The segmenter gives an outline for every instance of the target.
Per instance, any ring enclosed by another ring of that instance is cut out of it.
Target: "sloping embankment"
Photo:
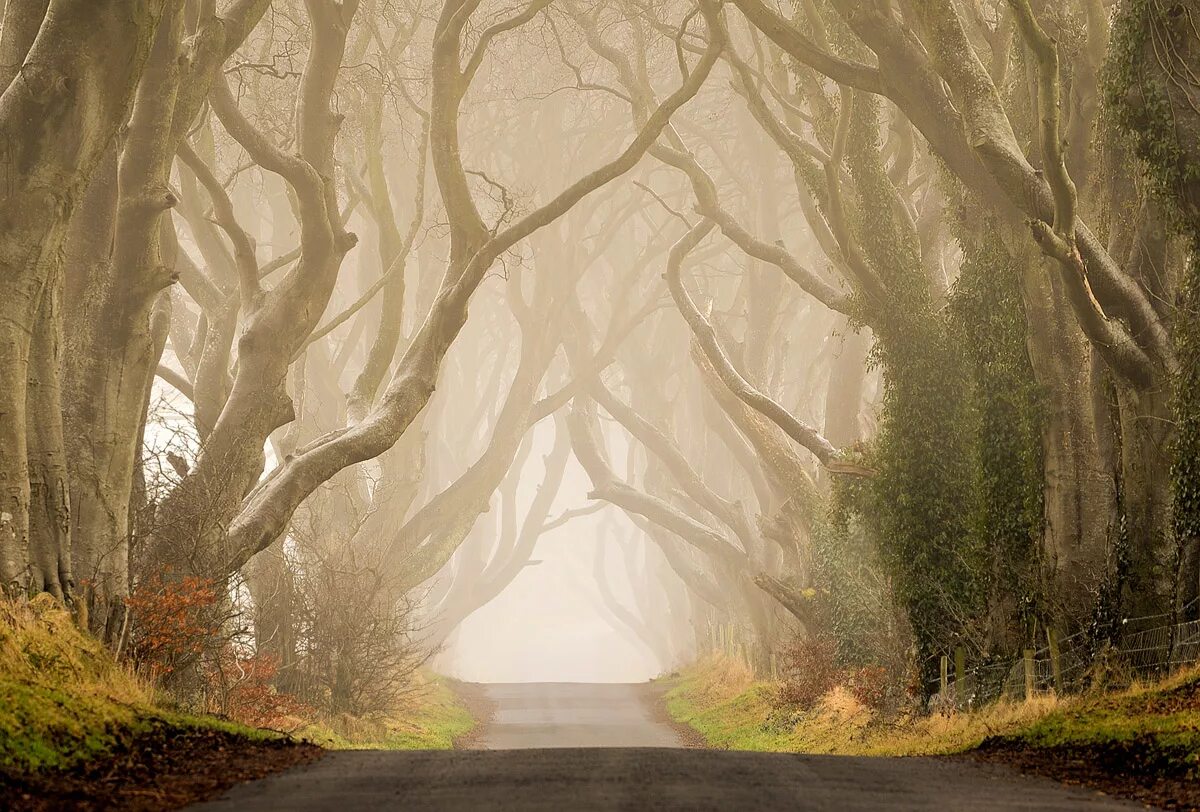
[[[147,689],[115,663],[99,643],[78,630],[69,614],[47,595],[25,604],[0,603],[0,793],[7,809],[170,809],[218,793],[227,787],[318,757],[321,749],[274,733],[259,731],[207,718],[173,713],[157,705]]]
[[[153,692],[114,660],[99,642],[79,630],[68,612],[47,595],[26,603],[0,602],[0,793],[6,809],[25,810],[92,809],[166,810],[216,795],[231,786],[319,758],[324,749],[449,749],[461,743],[478,724],[469,706],[446,679],[422,676],[390,718],[365,720],[348,717],[312,722],[297,719],[293,736],[238,725],[212,717],[176,713],[157,702]]]

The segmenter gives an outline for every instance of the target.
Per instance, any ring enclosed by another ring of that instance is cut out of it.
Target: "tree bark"
[[[54,472],[59,463],[29,459],[27,398],[31,337],[45,291],[55,274],[70,217],[91,175],[124,119],[152,42],[164,0],[54,0],[19,72],[0,97],[0,176],[3,182],[0,216],[0,282],[7,294],[0,302],[0,582],[23,589],[35,585],[30,576],[30,465]],[[39,450],[54,455],[60,453],[53,438],[61,436],[60,415],[55,410],[37,430],[44,442]],[[48,518],[40,527],[57,526],[58,518]],[[50,351],[45,342],[40,352]]]
[[[61,268],[54,268],[44,288],[35,323],[30,352],[27,403],[30,504],[29,548],[30,577],[29,591],[48,592],[61,600],[69,598],[74,585],[70,539],[70,511],[67,461],[62,422],[62,390],[60,377],[63,315]]]
[[[863,438],[859,422],[870,342],[865,330],[852,328],[847,322],[842,322],[841,346],[831,367],[830,378],[825,401],[825,416],[824,435],[834,447],[842,450],[852,447]]]
[[[91,630],[101,636],[117,634],[129,581],[129,514],[132,482],[142,449],[142,432],[154,378],[165,345],[170,299],[164,290],[179,277],[175,267],[179,247],[161,241],[164,228],[172,228],[169,212],[177,202],[170,186],[175,154],[197,114],[220,67],[265,12],[268,0],[239,0],[223,18],[202,19],[194,36],[185,42],[185,13],[181,3],[168,6],[160,22],[146,73],[139,86],[118,164],[118,189],[114,231],[109,241],[104,233],[83,229],[77,237],[104,241],[76,249],[86,257],[111,251],[108,262],[92,265],[89,270],[102,275],[86,284],[85,316],[74,328],[77,352],[71,367],[67,416],[71,441],[73,529],[78,577],[85,580]]]

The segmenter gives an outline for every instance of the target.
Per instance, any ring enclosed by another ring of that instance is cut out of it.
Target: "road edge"
[[[660,680],[653,680],[642,684],[646,687],[640,694],[650,713],[651,719],[670,728],[675,734],[681,749],[713,749],[702,734],[691,726],[675,719],[669,712],[666,695],[671,686]]]
[[[465,682],[446,677],[446,684],[468,711],[475,721],[474,726],[466,733],[454,740],[452,750],[483,750],[490,749],[483,745],[487,730],[494,718],[496,710],[496,704],[488,695],[483,683]]]

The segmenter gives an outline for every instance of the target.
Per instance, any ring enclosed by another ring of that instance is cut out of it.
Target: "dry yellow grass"
[[[70,613],[50,595],[42,594],[29,601],[0,601],[0,681],[46,686],[61,690],[93,693],[125,704],[150,703],[152,693],[144,683],[112,659],[99,641],[79,629]]]
[[[362,718],[344,714],[335,717],[311,720],[297,720],[294,735],[329,749],[452,749],[456,741],[471,731],[477,723],[466,706],[442,677],[419,671],[412,676],[412,685],[390,712],[371,718]]]

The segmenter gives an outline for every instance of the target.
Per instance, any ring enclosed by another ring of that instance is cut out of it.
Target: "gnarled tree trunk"
[[[61,566],[69,551],[31,548],[66,544],[67,533],[62,530],[67,508],[56,480],[64,468],[58,401],[34,404],[38,419],[32,444],[27,384],[31,374],[50,385],[40,391],[52,397],[59,385],[48,381],[44,366],[56,351],[53,338],[62,327],[58,263],[70,218],[92,173],[127,115],[131,98],[140,77],[165,0],[52,0],[23,64],[0,97],[0,174],[3,178],[0,202],[0,282],[6,294],[0,301],[0,579],[5,585],[62,593],[71,587]],[[37,471],[40,498],[36,507],[30,504],[30,472]],[[9,3],[5,16],[32,9],[35,3]],[[43,514],[31,521],[31,507]],[[32,351],[31,337],[42,334]],[[61,562],[48,572],[51,561]]]

